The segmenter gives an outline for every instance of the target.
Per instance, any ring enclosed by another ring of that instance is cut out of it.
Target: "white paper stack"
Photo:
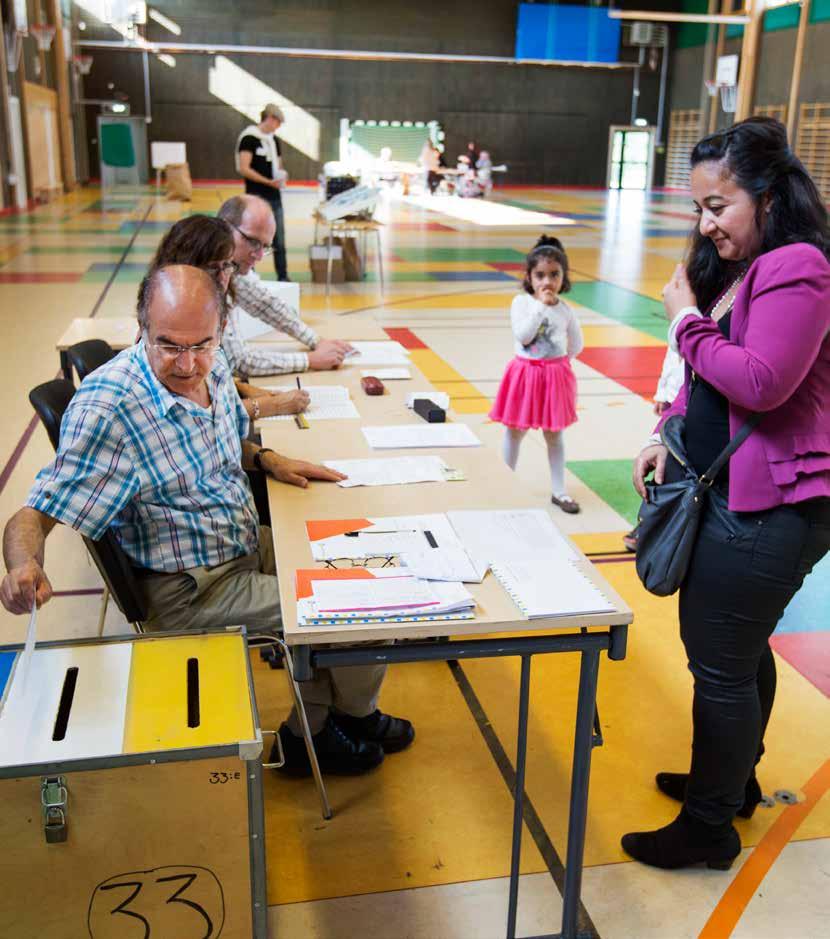
[[[310,405],[303,413],[311,421],[326,420],[355,419],[361,417],[350,397],[349,390],[346,386],[304,386],[303,390],[308,392],[310,396]],[[294,420],[295,414],[289,414],[260,418],[260,420],[272,420],[283,421]],[[296,390],[295,386],[287,385],[267,386],[270,391],[288,392]]]
[[[613,612],[615,608],[594,583],[575,566],[562,558],[558,563],[544,560],[516,560],[493,563],[491,569],[521,612],[529,619],[560,615],[592,614],[606,612]]]
[[[399,367],[401,368],[365,368],[361,370],[362,377],[375,377],[381,380],[405,380],[411,378],[411,374],[408,368]]]
[[[338,482],[339,487],[350,488],[358,486],[372,486],[395,485],[446,481],[451,470],[444,460],[435,456],[418,456],[416,457],[394,457],[377,459],[353,460],[332,460],[324,461],[324,465],[345,474],[348,478]]]
[[[354,341],[350,343],[355,351],[346,357],[343,364],[364,368],[368,366],[409,366],[409,354],[405,347],[395,341]]]
[[[400,622],[447,618],[454,619],[468,619],[473,617],[474,598],[461,583],[431,583],[398,568],[373,571],[370,578],[328,579],[312,580],[312,595],[298,600],[298,625]]]

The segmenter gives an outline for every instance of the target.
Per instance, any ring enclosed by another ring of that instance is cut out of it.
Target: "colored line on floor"
[[[641,330],[665,342],[668,328],[662,303],[645,295],[599,280],[592,279],[589,281],[573,283],[568,298],[579,304],[609,318]],[[590,277],[589,273],[581,272]]]
[[[38,423],[38,418],[36,414],[30,421],[23,433],[9,459],[0,474],[0,493],[2,493],[23,452],[36,428]]]
[[[786,633],[773,635],[770,640],[771,647],[797,671],[827,697],[830,698],[830,633],[826,632]]]
[[[510,793],[514,796],[516,785],[515,770],[491,724],[461,664],[456,660],[449,660],[447,664]],[[524,793],[523,819],[537,847],[560,894],[564,896],[565,870],[563,864],[540,819],[527,792]],[[599,939],[599,934],[581,900],[577,920],[577,929],[580,939]]]
[[[666,348],[660,345],[640,347],[610,347],[586,346],[578,357],[580,361],[633,392],[649,400],[653,397],[658,382],[666,352]]]
[[[830,760],[827,760],[803,787],[805,801],[787,807],[776,820],[757,845],[721,898],[700,934],[698,939],[728,939],[770,869],[802,823],[830,787]]]
[[[641,502],[631,483],[631,460],[618,460],[567,461],[567,469],[573,473],[609,506],[633,526],[636,522]]]
[[[82,273],[36,272],[2,272],[0,276],[0,284],[72,284],[80,282]]]

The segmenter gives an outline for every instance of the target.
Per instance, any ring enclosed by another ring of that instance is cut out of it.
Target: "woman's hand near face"
[[[645,447],[635,459],[633,467],[633,486],[642,499],[646,499],[645,479],[653,469],[655,484],[659,485],[663,483],[668,450],[663,444],[656,444]]]
[[[697,300],[689,284],[684,265],[678,264],[670,280],[663,289],[662,294],[667,318],[670,322],[684,307],[697,307]]]

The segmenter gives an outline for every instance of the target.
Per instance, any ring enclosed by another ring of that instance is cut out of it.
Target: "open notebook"
[[[615,607],[593,582],[570,561],[564,558],[549,557],[543,560],[533,559],[502,560],[491,564],[492,571],[523,614],[530,619],[561,615],[589,614],[614,611]]]

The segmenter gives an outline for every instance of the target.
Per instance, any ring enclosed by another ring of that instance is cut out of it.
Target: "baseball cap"
[[[262,111],[263,117],[273,117],[284,123],[285,121],[285,117],[281,108],[276,103],[267,103]]]

